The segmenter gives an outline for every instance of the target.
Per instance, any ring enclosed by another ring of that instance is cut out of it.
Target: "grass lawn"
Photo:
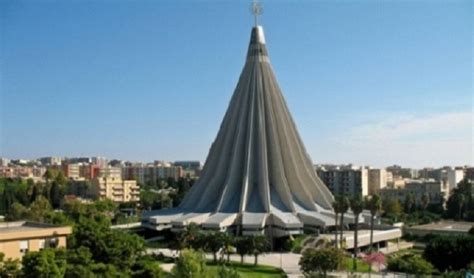
[[[281,270],[270,266],[266,266],[260,265],[255,266],[252,264],[241,264],[237,262],[232,262],[227,266],[230,268],[235,269],[242,278],[269,278],[286,277],[285,273]],[[216,273],[219,266],[213,262],[209,262],[208,265],[211,272]]]
[[[357,268],[355,271],[358,272],[368,273],[369,271],[369,265],[359,259],[357,259]],[[346,271],[354,271],[354,270],[353,267],[353,259],[351,258],[346,258],[345,263],[345,267]],[[376,270],[372,269],[372,272],[376,272]]]

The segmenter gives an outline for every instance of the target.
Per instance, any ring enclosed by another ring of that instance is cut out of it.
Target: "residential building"
[[[140,188],[135,180],[122,180],[121,178],[111,177],[100,177],[92,180],[92,185],[90,190],[90,194],[93,198],[104,199],[106,198],[118,203],[125,202],[137,202],[140,200],[139,196],[140,192]]]
[[[343,195],[354,196],[358,194],[365,196],[369,194],[368,177],[368,169],[364,167],[359,167],[351,165],[317,165],[316,168],[318,175],[324,183],[334,195]]]
[[[41,163],[42,165],[49,166],[60,166],[62,163],[62,158],[60,157],[43,157],[38,159]]]
[[[449,195],[449,186],[441,181],[431,180],[407,180],[404,188],[385,188],[379,191],[382,198],[393,198],[397,199],[402,203],[410,193],[414,198],[416,203],[420,205],[423,195],[427,195],[429,198],[429,202],[433,204],[437,204],[444,203]]]
[[[456,188],[458,183],[464,178],[464,167],[457,167],[453,168],[449,166],[443,166],[445,167],[435,169],[433,168],[425,168],[420,171],[420,178],[427,179],[432,179],[443,182],[443,183],[448,184],[450,189]]]
[[[106,177],[121,178],[122,176],[122,168],[118,167],[111,167],[107,166],[105,167],[100,167],[99,169],[98,176],[101,177]]]
[[[418,171],[414,169],[408,168],[404,168],[398,165],[394,165],[386,168],[387,171],[392,173],[393,177],[395,178],[398,176],[402,178],[404,178],[413,179],[418,177]]]
[[[16,222],[10,222],[0,223],[0,252],[4,254],[6,259],[21,259],[26,252],[37,251],[49,247],[53,248],[66,247],[66,237],[71,234],[72,230],[71,227],[21,221]]]
[[[179,166],[182,167],[184,176],[195,177],[199,177],[202,170],[202,165],[200,161],[176,161],[173,163],[175,166]]]
[[[91,163],[97,165],[102,168],[107,167],[108,165],[108,159],[107,159],[104,157],[96,156],[98,157],[92,157],[91,159]]]
[[[467,167],[465,170],[465,177],[466,179],[474,181],[474,167]]]
[[[384,169],[368,169],[368,193],[371,195],[380,193],[379,192],[379,191],[387,186],[387,171]]]
[[[154,184],[161,180],[165,180],[169,178],[172,178],[176,180],[184,176],[182,167],[169,164],[147,165],[139,165],[129,166],[122,168],[122,178],[125,179],[136,180],[140,184]]]
[[[80,164],[75,164],[65,163],[67,164],[63,164],[61,168],[63,172],[66,177],[71,179],[75,179],[75,180],[80,178]]]
[[[1,167],[5,167],[9,166],[10,162],[10,159],[4,158],[0,158],[0,165]]]
[[[32,166],[19,166],[13,165],[11,166],[0,166],[0,177],[28,179],[41,180],[42,180],[43,176],[46,171],[46,167]]]
[[[458,183],[464,179],[465,175],[464,169],[460,167],[457,167],[453,169],[449,169],[447,173],[447,178],[450,191],[457,187]]]
[[[98,177],[99,176],[100,168],[98,165],[94,164],[84,164],[80,166],[80,177],[85,178],[83,179],[91,180]]]

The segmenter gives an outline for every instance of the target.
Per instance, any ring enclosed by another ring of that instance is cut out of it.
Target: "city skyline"
[[[244,62],[248,30],[252,24],[247,2],[141,3],[122,2],[112,5],[104,2],[58,4],[4,1],[2,5],[2,61],[2,72],[0,157],[31,158],[45,156],[102,156],[136,161],[205,159],[237,80],[238,72]],[[308,152],[314,163],[353,163],[359,165],[387,166],[397,164],[408,167],[416,167],[472,164],[473,128],[470,34],[470,1],[443,3],[378,3],[367,1],[354,6],[350,3],[304,2],[294,5],[279,1],[265,6],[266,11],[261,20],[265,27],[277,75]]]

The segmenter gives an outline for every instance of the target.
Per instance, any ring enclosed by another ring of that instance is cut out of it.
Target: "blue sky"
[[[3,0],[0,4],[1,40],[0,156],[15,158],[32,158],[49,155],[66,156],[99,155],[136,161],[198,159],[204,161],[216,134],[243,65],[253,19],[249,12],[249,1],[41,1]],[[265,11],[261,19],[274,69],[307,149],[314,163],[353,163],[361,165],[387,166],[395,163],[413,167],[473,164],[473,131],[472,38],[473,7],[470,1],[288,1],[263,1]]]

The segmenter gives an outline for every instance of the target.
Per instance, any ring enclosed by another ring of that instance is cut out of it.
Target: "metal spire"
[[[251,8],[251,11],[254,16],[254,23],[256,27],[258,24],[258,16],[262,14],[263,12],[263,8],[261,4],[261,3],[258,2],[258,0],[253,0]]]

